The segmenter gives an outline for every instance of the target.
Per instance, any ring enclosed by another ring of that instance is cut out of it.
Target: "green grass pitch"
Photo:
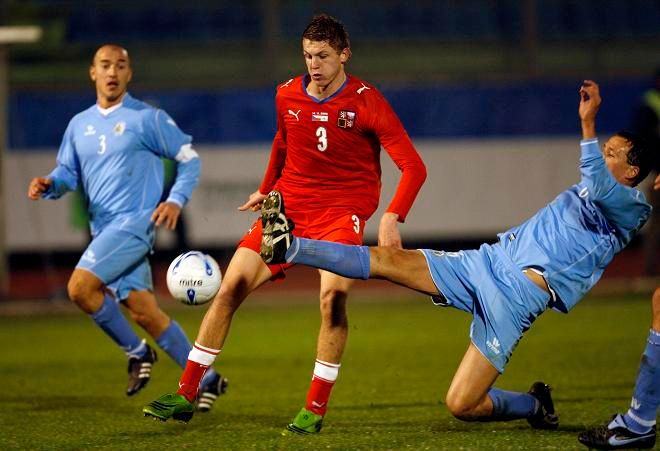
[[[82,314],[0,317],[0,382],[0,449],[110,449],[114,450],[213,449],[431,449],[521,449],[583,449],[574,437],[584,427],[605,421],[612,413],[627,409],[650,322],[650,297],[586,299],[569,316],[547,311],[523,338],[498,386],[504,389],[526,391],[534,380],[543,380],[552,385],[561,428],[552,432],[532,431],[524,420],[505,423],[465,423],[451,418],[442,402],[452,376],[468,343],[469,316],[451,309],[435,307],[424,297],[394,293],[395,300],[372,295],[354,295],[349,304],[350,331],[349,342],[321,435],[310,437],[280,437],[281,430],[302,406],[313,368],[319,316],[314,294],[305,302],[247,302],[236,316],[229,339],[216,365],[230,380],[229,390],[209,414],[196,414],[189,424],[155,422],[142,416],[141,406],[159,395],[175,389],[181,371],[162,351],[149,386],[133,398],[124,396],[126,363],[123,354]],[[204,307],[173,309],[173,315],[193,338],[204,313]]]

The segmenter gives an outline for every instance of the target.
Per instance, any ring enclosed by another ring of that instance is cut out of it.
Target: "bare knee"
[[[67,290],[69,298],[84,311],[91,314],[99,308],[102,302],[103,294],[100,287],[81,277],[77,277],[74,272],[67,285]]]
[[[450,391],[447,393],[446,400],[446,405],[450,413],[456,418],[463,421],[477,421],[480,417],[478,410],[479,404],[467,399]]]
[[[321,321],[333,328],[339,327],[344,328],[348,328],[348,321],[346,311],[346,305],[347,293],[342,290],[330,288],[322,291],[320,298]]]

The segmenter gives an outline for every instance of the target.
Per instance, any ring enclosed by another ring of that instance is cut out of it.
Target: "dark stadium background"
[[[165,109],[198,144],[209,145],[221,152],[224,147],[261,142],[266,147],[274,131],[274,85],[304,71],[299,48],[299,34],[312,15],[324,11],[344,20],[352,36],[354,57],[348,70],[377,85],[384,92],[414,139],[475,138],[485,140],[512,137],[577,137],[576,98],[571,96],[580,80],[589,77],[600,81],[606,102],[599,119],[599,132],[612,132],[629,123],[640,96],[650,86],[651,76],[660,61],[660,3],[655,1],[578,0],[570,1],[515,0],[419,1],[384,0],[313,2],[289,0],[206,1],[168,3],[150,0],[116,1],[6,0],[0,4],[0,25],[40,25],[44,31],[40,42],[9,47],[8,145],[4,153],[26,159],[37,152],[52,151],[52,161],[69,118],[94,102],[93,88],[86,77],[92,51],[101,43],[116,42],[129,48],[135,73],[130,92]],[[13,247],[10,241],[7,250],[10,274],[9,298],[61,297],[66,279],[81,250],[49,244],[30,250]],[[403,234],[407,246],[440,247],[451,250],[493,240],[494,236],[436,237],[408,235]],[[605,279],[641,275],[640,255],[644,240],[638,239],[609,269]],[[177,251],[170,245],[160,246],[152,261],[159,274]],[[234,249],[224,242],[204,247],[223,263]],[[5,199],[7,217],[14,206],[26,199]],[[25,185],[33,175],[27,165]]]

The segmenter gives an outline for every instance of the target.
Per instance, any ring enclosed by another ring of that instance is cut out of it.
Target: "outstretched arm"
[[[580,92],[580,97],[579,114],[581,121],[583,139],[587,139],[596,138],[595,119],[601,103],[601,99],[599,91],[599,86],[593,80],[584,80],[579,92]]]

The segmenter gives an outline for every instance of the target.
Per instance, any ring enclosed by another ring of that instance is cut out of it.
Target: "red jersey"
[[[259,190],[262,194],[277,188],[286,200],[287,209],[300,210],[333,207],[350,209],[364,219],[368,219],[378,207],[381,184],[380,150],[382,145],[403,174],[387,211],[399,214],[399,221],[403,223],[426,176],[426,168],[400,121],[389,104],[376,88],[355,77],[347,75],[347,80],[338,91],[326,99],[319,100],[306,93],[308,76],[300,76],[278,86],[276,96],[277,132],[273,142],[270,162]]]

